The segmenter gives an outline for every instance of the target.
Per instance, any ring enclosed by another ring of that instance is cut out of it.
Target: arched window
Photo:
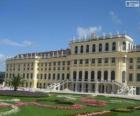
[[[89,50],[89,45],[86,45],[86,51],[88,54]]]
[[[63,72],[62,76],[62,80],[64,80],[65,76]]]
[[[126,42],[123,42],[123,50],[126,50]]]
[[[60,78],[60,74],[57,74],[57,80],[61,79]]]
[[[94,43],[92,46],[92,52],[96,52],[96,45]]]
[[[108,80],[108,71],[104,71],[104,80]]]
[[[49,72],[49,76],[48,78],[50,81],[51,78],[51,74]]]
[[[116,42],[113,42],[112,45],[112,51],[115,51],[116,49]]]
[[[101,81],[101,71],[98,71],[98,73],[97,77],[98,81]]]
[[[122,74],[122,82],[125,83],[125,71],[123,71]]]
[[[46,85],[46,84],[44,82],[43,87],[44,89]]]
[[[100,42],[99,47],[99,52],[103,51],[102,50],[102,44]]]
[[[68,81],[70,76],[69,73],[67,73],[67,77]]]
[[[88,81],[88,71],[85,71],[85,81]]]
[[[111,80],[115,80],[115,71],[111,71]]]
[[[109,51],[109,43],[106,43],[105,46],[105,51]]]
[[[73,73],[73,80],[76,81],[76,74],[77,74],[75,70]]]
[[[55,74],[53,74],[53,80],[55,80]]]
[[[79,53],[78,52],[78,48],[79,47],[75,46],[75,54]]]
[[[79,71],[79,81],[82,81],[82,71]]]
[[[80,53],[83,53],[83,45],[81,45],[80,49]]]
[[[91,74],[91,81],[94,81],[95,80],[94,71],[92,71]]]

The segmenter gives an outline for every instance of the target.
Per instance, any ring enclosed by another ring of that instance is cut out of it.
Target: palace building
[[[66,89],[76,92],[104,93],[109,94],[123,94],[140,95],[140,45],[135,45],[133,40],[130,36],[123,34],[118,34],[116,35],[109,35],[98,37],[96,36],[84,39],[80,39],[74,40],[69,43],[69,48],[64,50],[53,51],[33,53],[20,54],[12,58],[7,59],[6,62],[5,86],[9,86],[11,85],[7,80],[15,75],[19,75],[25,79],[26,81],[20,85],[22,87],[34,89],[39,89],[59,91]]]

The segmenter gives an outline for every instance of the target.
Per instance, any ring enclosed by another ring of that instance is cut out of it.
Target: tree
[[[14,91],[18,91],[17,90],[20,85],[21,84],[26,80],[22,79],[24,78],[22,77],[18,75],[19,76],[14,76],[12,77],[8,80],[11,84],[12,87],[14,87]]]

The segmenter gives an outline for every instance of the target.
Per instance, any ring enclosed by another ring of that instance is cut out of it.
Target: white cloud
[[[113,22],[113,23],[118,24],[122,24],[122,21],[121,20],[114,11],[110,11],[109,14],[110,15]]]
[[[91,35],[93,33],[101,32],[102,28],[101,26],[95,26],[86,28],[82,27],[78,27],[77,30],[77,34],[79,38]]]
[[[32,46],[32,42],[27,40],[20,42],[13,41],[8,39],[0,39],[0,45],[6,45],[18,47],[28,47]]]

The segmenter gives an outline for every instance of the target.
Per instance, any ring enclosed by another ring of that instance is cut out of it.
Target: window
[[[95,52],[96,50],[96,45],[94,43],[92,46],[92,52]]]
[[[102,63],[102,58],[98,58],[98,63]]]
[[[51,62],[49,62],[49,66],[51,66]]]
[[[99,47],[99,52],[103,51],[102,50],[102,44],[100,42]]]
[[[123,42],[123,50],[126,50],[126,42]]]
[[[137,81],[140,81],[140,73],[137,73]]]
[[[130,64],[129,69],[133,69],[133,66],[131,65]]]
[[[105,51],[109,51],[109,44],[107,42],[105,45]]]
[[[91,63],[92,61],[92,64],[95,64],[95,59],[92,59]]]
[[[113,57],[111,61],[113,63],[115,63],[115,57]]]
[[[83,53],[83,44],[80,48],[80,53]]]
[[[83,64],[83,60],[81,58],[80,60],[80,64]]]
[[[64,80],[65,76],[63,72],[62,76],[62,80]]]
[[[70,61],[67,61],[67,65],[70,65]]]
[[[50,73],[48,79],[50,80],[51,79],[51,75]]]
[[[108,80],[108,71],[104,71],[104,80]]]
[[[29,74],[27,72],[27,79],[29,79]]]
[[[65,65],[65,61],[63,61],[62,64]]]
[[[67,77],[68,81],[70,76],[69,73],[67,73]]]
[[[57,80],[61,79],[60,78],[60,74],[57,74]]]
[[[73,73],[73,80],[76,81],[76,76],[77,74],[75,70]]]
[[[79,53],[78,52],[78,48],[79,47],[75,46],[75,54]]]
[[[31,80],[33,77],[33,73],[31,73],[30,76]]]
[[[98,81],[101,81],[101,71],[98,71],[97,76]]]
[[[47,74],[44,74],[44,79],[47,79]]]
[[[86,51],[88,54],[89,50],[89,45],[86,45]]]
[[[85,71],[85,81],[88,81],[88,71]]]
[[[140,57],[137,58],[137,63],[140,63]]]
[[[74,60],[74,64],[77,64],[77,60]]]
[[[108,63],[108,58],[105,58],[104,61],[104,63]]]
[[[60,65],[60,62],[58,62],[58,65]]]
[[[92,71],[91,74],[91,81],[94,81],[95,80],[94,71]]]
[[[130,58],[129,61],[129,63],[133,63],[133,58]]]
[[[129,75],[129,81],[133,81],[133,74],[131,72]]]
[[[55,80],[55,74],[53,74],[53,80]]]
[[[137,65],[137,69],[140,69],[140,65]]]
[[[111,80],[115,80],[115,71],[111,71]]]
[[[123,57],[122,62],[125,63],[126,63],[126,59],[127,58]]]
[[[112,45],[112,51],[115,51],[116,49],[116,42],[113,42]]]
[[[82,81],[82,71],[79,71],[79,81]]]
[[[125,71],[123,71],[122,74],[122,81],[124,84],[125,80]]]
[[[56,62],[53,62],[53,65],[56,66]]]
[[[89,63],[89,59],[85,59],[85,64],[88,64]]]

